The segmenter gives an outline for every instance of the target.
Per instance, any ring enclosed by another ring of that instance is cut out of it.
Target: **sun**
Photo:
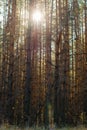
[[[42,15],[40,11],[39,10],[35,10],[33,13],[33,21],[35,21],[37,23],[41,22],[42,19]]]

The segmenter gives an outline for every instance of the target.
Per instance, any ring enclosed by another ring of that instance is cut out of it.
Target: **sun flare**
[[[35,10],[33,13],[33,21],[37,22],[37,23],[41,21],[42,17],[42,15],[40,11],[39,10]]]

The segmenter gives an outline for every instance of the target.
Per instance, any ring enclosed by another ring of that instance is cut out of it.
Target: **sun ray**
[[[42,15],[40,11],[39,10],[35,10],[33,13],[33,21],[35,21],[37,23],[41,22],[42,19]]]

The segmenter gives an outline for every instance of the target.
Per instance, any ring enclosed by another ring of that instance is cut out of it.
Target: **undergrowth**
[[[5,124],[0,126],[0,130],[87,130],[87,128],[84,126],[70,127],[56,128],[50,128],[46,129],[43,127],[34,127],[30,128],[28,127],[24,128],[20,128],[14,125],[14,126],[9,125]]]

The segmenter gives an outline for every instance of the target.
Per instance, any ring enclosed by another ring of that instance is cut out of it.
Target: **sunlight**
[[[39,10],[35,10],[33,13],[33,21],[38,22],[36,23],[41,22],[42,16],[41,12]]]

